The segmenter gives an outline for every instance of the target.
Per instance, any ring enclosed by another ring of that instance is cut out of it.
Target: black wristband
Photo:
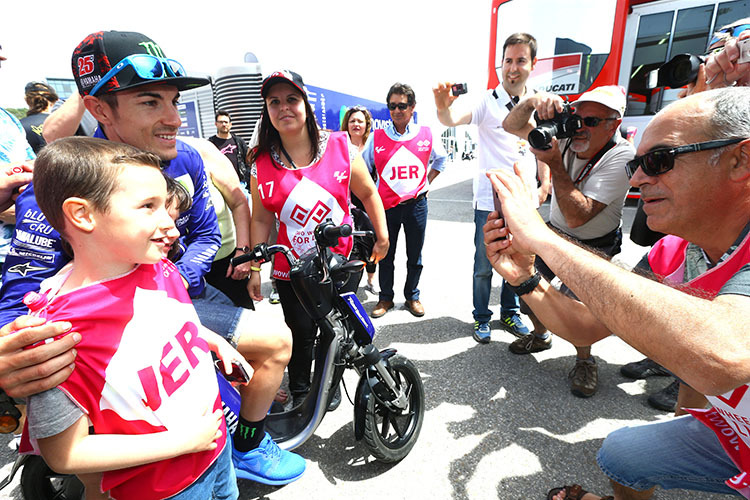
[[[541,280],[541,276],[537,271],[532,276],[518,286],[514,286],[506,282],[505,284],[509,286],[519,297],[526,294],[531,293],[538,285]]]

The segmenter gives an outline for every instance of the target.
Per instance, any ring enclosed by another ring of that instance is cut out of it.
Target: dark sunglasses
[[[610,118],[588,117],[582,117],[582,121],[585,126],[590,127],[596,127],[603,121],[613,121],[619,118]]]
[[[635,158],[626,164],[626,172],[629,179],[633,177],[639,166],[647,176],[657,176],[665,173],[674,168],[674,161],[676,156],[687,153],[710,150],[719,148],[740,142],[748,138],[735,138],[731,139],[717,140],[691,144],[672,148],[667,148],[657,149]]]
[[[728,27],[717,31],[714,36],[711,40],[708,45],[709,47],[714,44],[722,40],[731,37],[737,38],[744,30],[750,29],[750,24],[743,24],[736,26],[732,27]]]
[[[388,109],[392,111],[396,109],[397,108],[402,111],[406,110],[409,106],[407,103],[388,103],[387,105]]]
[[[359,111],[363,112],[368,111],[366,107],[361,105],[354,105],[356,106],[352,106],[349,108],[350,110]]]

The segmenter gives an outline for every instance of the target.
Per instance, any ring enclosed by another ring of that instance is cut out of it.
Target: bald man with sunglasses
[[[626,105],[625,89],[618,86],[604,86],[585,92],[572,106],[579,119],[579,126],[571,138],[559,141],[554,137],[548,149],[530,149],[536,158],[549,166],[552,180],[552,197],[550,207],[550,225],[557,231],[592,249],[603,253],[610,258],[620,252],[622,239],[622,210],[629,186],[624,166],[636,154],[633,146],[620,135],[619,128]],[[548,120],[563,110],[563,100],[557,94],[537,93],[522,99],[505,118],[503,126],[507,131],[525,139],[537,125],[533,117],[535,111],[540,120]],[[575,344],[577,353],[575,364],[568,376],[571,393],[582,398],[594,396],[598,385],[598,369],[589,344]],[[513,342],[508,348],[515,354],[526,354],[549,349],[551,345],[544,322],[537,319],[532,313],[530,317],[535,327],[534,332]],[[537,268],[549,281],[556,275],[542,260],[537,259]],[[563,291],[571,293],[564,281]],[[522,305],[522,311],[528,313],[527,307]]]
[[[637,267],[654,274],[653,279],[621,269],[553,233],[528,203],[524,185],[515,177],[498,171],[490,176],[503,204],[504,221],[492,214],[485,228],[485,240],[493,267],[509,282],[518,287],[535,314],[557,334],[574,343],[592,343],[614,334],[668,369],[705,396],[713,407],[690,411],[691,415],[615,431],[606,438],[596,460],[612,481],[616,500],[650,498],[656,486],[740,495],[750,499],[750,385],[750,227],[750,88],[738,87],[703,92],[675,102],[658,113],[646,128],[638,149],[638,156],[627,165],[631,185],[641,190],[649,227],[669,235],[658,242]],[[557,291],[535,273],[533,263],[535,253],[575,292],[579,302]],[[597,500],[596,494],[578,495],[574,488],[554,488],[547,498]],[[510,240],[496,240],[511,233]]]

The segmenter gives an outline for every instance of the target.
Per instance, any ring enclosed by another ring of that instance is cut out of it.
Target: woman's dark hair
[[[280,135],[271,122],[268,113],[267,105],[264,99],[261,121],[259,126],[258,141],[258,146],[250,151],[248,156],[250,165],[256,161],[259,155],[264,152],[270,153],[271,149],[280,150],[281,142]],[[306,128],[311,144],[311,157],[316,158],[319,153],[319,128],[312,108],[305,93],[301,93],[305,105],[306,115]]]

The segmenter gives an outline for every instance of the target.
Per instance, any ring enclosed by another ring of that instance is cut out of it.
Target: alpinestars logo
[[[9,268],[8,271],[10,273],[20,274],[21,276],[26,277],[28,273],[35,271],[40,271],[48,269],[45,267],[32,266],[28,261],[24,263],[15,265]]]
[[[335,171],[333,175],[337,182],[341,183],[345,180],[348,179],[348,173],[345,171]]]
[[[421,140],[417,142],[418,150],[419,152],[429,151],[431,142],[429,140],[425,139],[426,140]]]

